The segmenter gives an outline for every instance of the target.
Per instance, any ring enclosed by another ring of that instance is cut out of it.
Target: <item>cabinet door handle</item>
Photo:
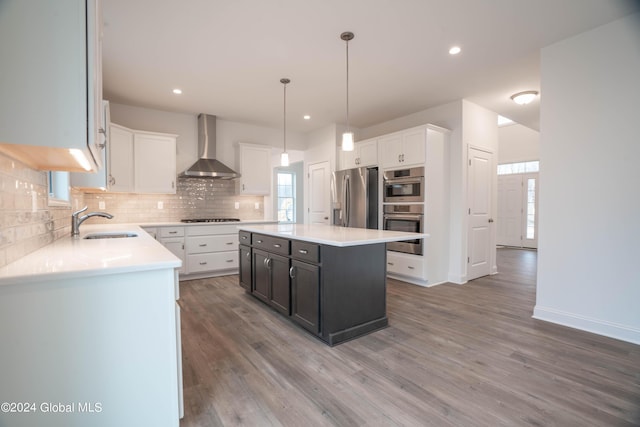
[[[235,261],[233,259],[229,259],[225,261],[228,263],[231,263]]]
[[[392,266],[395,264],[392,262],[387,262],[388,265]]]
[[[199,247],[205,247],[208,245],[205,243],[201,244],[199,244]]]
[[[299,249],[299,253],[304,254],[308,254],[308,250],[304,249]]]
[[[289,270],[289,274],[290,278],[294,279],[295,277],[295,267],[291,266]]]
[[[274,244],[272,245],[276,248],[280,248],[282,246],[279,244]]]
[[[408,266],[408,269],[412,270],[416,268],[412,266]]]
[[[246,258],[249,259],[250,257],[250,252],[247,252],[246,254]]]
[[[110,185],[115,185],[116,181],[115,177],[114,177],[111,175],[109,175],[109,179],[108,181]]]
[[[267,269],[271,269],[272,265],[272,260],[271,258],[267,258],[266,261],[266,265]]]

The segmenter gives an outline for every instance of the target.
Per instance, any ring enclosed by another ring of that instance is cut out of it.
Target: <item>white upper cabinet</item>
[[[353,151],[342,151],[339,147],[340,169],[349,169],[358,167],[371,166],[377,165],[378,161],[378,142],[376,138],[371,140],[366,140],[355,143]]]
[[[380,143],[382,156],[382,166],[385,168],[403,166],[423,165],[426,159],[425,155],[426,151],[426,127],[423,126],[392,134],[379,139]]]
[[[176,192],[176,135],[152,132],[136,131],[118,125],[112,124],[110,128],[110,143],[108,147],[108,190],[115,192],[152,193],[172,194]]]
[[[134,134],[134,175],[135,191],[139,193],[176,193],[176,135],[163,134],[147,132],[142,132],[136,131]]]
[[[264,146],[240,143],[238,144],[239,150],[239,163],[241,176],[239,180],[239,193],[245,195],[269,195],[271,182],[271,148]]]
[[[98,125],[102,112],[101,42],[102,33],[101,3],[97,0],[3,0],[0,15],[0,57],[2,61],[0,84],[0,150],[34,168],[43,170],[94,171],[99,169],[104,137]]]

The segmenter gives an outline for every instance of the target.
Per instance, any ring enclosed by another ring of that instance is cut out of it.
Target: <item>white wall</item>
[[[640,82],[640,13],[584,33],[543,49],[541,57],[541,90],[542,94],[540,159],[541,165],[540,221],[537,298],[534,317],[640,344],[640,269],[638,265],[640,234],[639,216],[640,208],[640,168],[637,163],[640,156]]]
[[[526,161],[539,160],[539,149],[540,133],[523,125],[517,123],[499,127],[498,131],[499,151],[498,164],[522,162]]]
[[[146,108],[110,103],[111,121],[133,129],[178,134],[177,147],[177,168],[178,174],[192,165],[198,159],[197,136],[197,115],[169,112]],[[283,129],[272,128],[225,120],[218,118],[216,124],[216,158],[233,169],[238,170],[239,166],[237,143],[241,142],[267,145],[278,148],[283,147]],[[300,133],[287,131],[287,150],[306,150],[306,138]]]
[[[493,153],[493,168],[496,172],[493,176],[491,183],[491,214],[493,218],[497,218],[497,175],[498,141],[497,113],[463,99],[462,126],[462,146],[454,147],[456,151],[451,154],[451,161],[452,175],[451,188],[460,188],[460,192],[452,191],[451,210],[451,222],[452,242],[456,243],[450,250],[452,263],[456,260],[460,261],[461,265],[451,265],[450,270],[454,275],[458,270],[462,277],[453,276],[460,284],[467,281],[468,231],[468,158],[468,148],[473,147]],[[495,225],[491,228],[490,247],[490,273],[496,273],[496,229]],[[457,153],[457,149],[461,149],[461,153]]]

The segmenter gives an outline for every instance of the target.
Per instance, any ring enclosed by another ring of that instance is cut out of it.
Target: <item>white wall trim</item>
[[[448,278],[448,282],[461,285],[466,283],[468,282],[466,276],[467,275],[457,275],[449,274]]]
[[[546,307],[542,307],[535,305],[533,318],[573,328],[616,339],[629,342],[636,344],[640,344],[640,329],[612,322],[587,317]]]

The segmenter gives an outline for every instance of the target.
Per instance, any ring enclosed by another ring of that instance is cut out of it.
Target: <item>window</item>
[[[49,206],[70,206],[70,178],[69,172],[53,171],[48,171],[48,190],[49,194],[48,201]]]
[[[277,216],[278,222],[285,223],[291,223],[296,222],[295,199],[295,173],[287,171],[277,172]]]
[[[539,172],[539,161],[534,161],[522,162],[516,163],[502,164],[498,166],[497,174],[500,175],[516,174],[521,173]]]
[[[535,187],[536,183],[536,178],[528,178],[527,181],[527,196],[526,229],[526,239],[535,239],[535,204],[536,191]]]

